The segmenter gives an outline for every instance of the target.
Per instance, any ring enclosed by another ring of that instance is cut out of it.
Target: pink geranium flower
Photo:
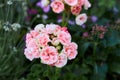
[[[80,13],[82,9],[80,5],[76,5],[76,6],[71,7],[71,11],[73,15],[79,15],[79,13]]]
[[[64,9],[64,3],[63,2],[59,0],[56,0],[51,3],[52,10],[56,13],[61,13]]]
[[[48,35],[46,34],[39,34],[37,37],[37,41],[39,45],[39,46],[43,47],[47,46],[47,45],[50,40]]]
[[[46,26],[42,24],[37,25],[34,29],[35,30],[31,30],[30,33],[27,33],[26,38],[26,47],[24,53],[24,54],[28,60],[29,59],[31,62],[33,59],[40,58],[42,63],[52,66],[55,66],[60,68],[66,65],[67,63],[68,58],[70,60],[75,58],[77,54],[77,45],[73,42],[71,42],[71,36],[67,29],[67,27],[62,27],[58,25],[52,24],[47,24]]]
[[[66,11],[65,12],[69,13],[70,12],[74,15],[78,16],[76,18],[76,23],[77,25],[81,25],[85,23],[87,20],[87,16],[86,15],[82,15],[85,13],[81,14],[79,13],[81,12],[83,8],[82,8],[83,6],[86,10],[91,7],[91,3],[87,0],[52,0],[51,4],[52,10],[56,13],[60,13],[64,11],[65,9]],[[61,23],[62,19],[60,19],[59,18],[58,23]]]
[[[78,4],[79,6],[83,6],[85,2],[85,0],[78,0]]]
[[[61,31],[60,33],[59,31],[58,38],[63,45],[65,45],[71,42],[71,35],[68,33],[64,31]]]
[[[43,29],[44,29],[44,25],[43,24],[39,24],[35,26],[34,30],[39,32],[40,31]]]
[[[81,25],[83,25],[87,20],[87,15],[84,13],[79,15],[76,17],[76,24]]]
[[[27,45],[29,41],[33,38],[31,34],[29,33],[27,33],[26,36],[26,43]]]
[[[70,43],[64,47],[64,51],[67,56],[69,60],[76,58],[77,53],[78,55],[77,50],[77,44],[72,42],[73,43]]]
[[[37,44],[36,40],[32,38],[33,39],[27,40],[26,39],[27,44],[26,42],[26,47],[36,47],[37,45]]]
[[[84,7],[86,10],[91,7],[91,3],[87,0],[85,0],[84,3]]]
[[[42,51],[40,55],[41,59],[41,62],[45,64],[50,64],[48,65],[55,63],[58,59],[58,53],[56,49],[54,48],[56,47],[49,46],[47,47],[45,47]]]
[[[25,53],[24,53],[27,59],[29,59],[31,61],[35,58],[40,58],[40,53],[38,48],[36,47],[30,47],[25,49]]]
[[[55,66],[60,68],[66,65],[67,63],[67,57],[64,53],[60,53],[62,54],[59,54],[57,62],[54,64]]]
[[[79,0],[64,0],[66,4],[71,5],[69,6],[73,6],[77,5],[78,1]]]
[[[58,26],[59,25],[51,24],[47,24],[45,30],[44,29],[45,33],[51,34],[55,31]]]
[[[30,34],[31,34],[33,38],[37,36],[39,33],[38,31],[32,30],[31,29]]]
[[[35,58],[34,57],[33,54],[32,54],[30,49],[26,48],[24,51],[24,55],[27,56],[25,57],[31,61]]]

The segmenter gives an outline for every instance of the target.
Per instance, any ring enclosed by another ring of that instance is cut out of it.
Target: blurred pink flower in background
[[[81,13],[82,7],[78,5],[71,7],[71,13],[74,15],[79,15],[80,11]]]
[[[64,3],[62,1],[56,0],[51,3],[52,10],[56,13],[61,13],[64,9]]]
[[[84,32],[83,35],[83,37],[89,37],[89,33],[88,32]]]
[[[70,12],[74,15],[76,16],[76,24],[79,25],[83,25],[87,20],[87,15],[85,14],[80,14],[80,13],[82,10],[84,6],[84,9],[89,10],[87,9],[91,7],[91,3],[87,0],[53,0],[51,3],[51,7],[53,11],[53,12],[58,13],[60,13],[64,11],[65,9],[67,13],[71,13]],[[58,20],[59,24],[62,20],[60,19]],[[66,6],[68,7],[63,7]]]
[[[83,25],[87,20],[87,15],[84,13],[81,14],[76,17],[76,24],[79,25]]]
[[[78,2],[78,0],[64,0],[66,4],[67,4],[71,6],[75,6]]]
[[[89,1],[88,0],[84,0],[84,7],[86,10],[91,7],[91,5]]]

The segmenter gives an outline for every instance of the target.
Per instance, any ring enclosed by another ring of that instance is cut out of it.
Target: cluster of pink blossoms
[[[69,32],[68,32],[66,27],[62,27],[58,25],[52,24],[47,24],[46,26],[42,24],[37,25],[34,29],[35,30],[31,30],[30,33],[27,33],[26,38],[26,47],[24,53],[27,59],[31,60],[31,61],[36,58],[40,58],[42,63],[45,64],[52,66],[61,67],[62,67],[67,64],[67,60],[69,60],[73,59],[77,56],[78,52],[77,54],[77,49],[78,47],[76,43],[72,42],[71,41],[71,36]]]
[[[53,0],[51,4],[52,10],[56,13],[60,13],[64,11],[65,10],[69,11],[70,8],[70,10],[72,14],[77,16],[76,19],[76,24],[80,25],[84,24],[87,20],[87,15],[85,13],[81,14],[80,13],[82,9],[83,6],[86,10],[91,7],[91,5],[89,1],[87,0]],[[68,8],[67,6],[66,8],[66,5],[70,7]]]

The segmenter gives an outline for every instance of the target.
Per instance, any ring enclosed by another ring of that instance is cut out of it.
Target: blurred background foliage
[[[26,15],[26,10],[23,9],[23,3],[26,3],[26,1],[22,0],[24,1],[19,0],[21,1],[11,0],[0,0],[0,80],[18,80],[18,78],[20,78],[24,73],[29,66],[29,65],[26,64],[26,60],[23,53],[24,53],[24,36],[26,32],[26,30],[23,25],[24,25],[24,20],[25,22],[24,18]]]
[[[40,7],[36,6],[36,3],[40,0],[0,0],[0,80],[50,80],[55,76],[57,76],[60,78],[57,80],[120,80],[120,4],[119,6],[120,2],[119,0],[88,0],[91,2],[92,6],[88,11],[82,11],[88,14],[88,21],[84,25],[80,26],[75,25],[74,18],[76,16],[71,16],[69,20],[68,21],[68,29],[72,36],[72,40],[77,43],[79,47],[78,50],[79,54],[78,52],[77,58],[73,60],[68,62],[66,66],[62,68],[57,70],[57,74],[55,75],[55,67],[50,67],[46,65],[40,63],[37,59],[31,62],[29,60],[25,59],[24,52],[25,43],[24,45],[25,36],[26,32],[33,28],[36,24],[43,23],[43,24],[52,23],[61,24],[61,18],[62,14],[56,14],[51,11],[53,10],[51,10],[47,13],[43,12],[43,11]],[[15,29],[14,30],[13,24],[16,23],[20,25],[22,27]],[[11,1],[13,3],[11,3],[7,1]]]

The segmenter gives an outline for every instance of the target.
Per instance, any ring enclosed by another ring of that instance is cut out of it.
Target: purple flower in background
[[[91,15],[91,18],[92,22],[96,22],[98,19],[98,17],[93,15],[92,17]]]
[[[84,23],[82,26],[81,24],[82,28],[86,28],[86,25]]]
[[[61,23],[62,21],[62,16],[57,16],[57,23]]]
[[[49,12],[50,10],[49,0],[42,0],[38,2],[37,3],[36,5],[41,8],[42,8],[45,13]]]
[[[62,19],[58,19],[57,22],[57,23],[61,23],[62,21]]]
[[[71,25],[75,25],[75,21],[70,20],[67,22]]]
[[[44,20],[48,19],[48,16],[45,14],[43,14],[42,17]]]
[[[39,12],[35,9],[28,9],[27,12],[29,14],[37,14]]]

